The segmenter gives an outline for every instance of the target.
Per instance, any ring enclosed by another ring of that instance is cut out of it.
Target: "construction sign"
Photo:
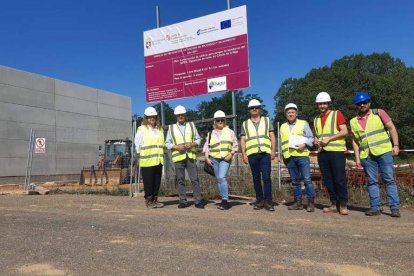
[[[45,138],[36,138],[35,143],[35,153],[45,153]]]

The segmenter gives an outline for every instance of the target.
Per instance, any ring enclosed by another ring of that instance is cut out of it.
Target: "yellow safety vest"
[[[169,128],[169,134],[171,138],[175,145],[182,145],[188,143],[193,143],[195,139],[195,127],[193,122],[189,122],[191,123],[185,123],[185,129],[184,138],[177,124],[170,125]],[[181,152],[177,150],[172,149],[172,161],[174,162],[178,162],[183,160],[187,158],[187,154],[190,159],[196,159],[196,147],[194,147],[187,151]]]
[[[316,137],[320,140],[321,140],[326,137],[330,137],[338,133],[339,133],[336,126],[337,126],[337,111],[331,111],[326,120],[323,128],[322,130],[321,118],[319,117],[315,118],[314,122]],[[334,151],[338,152],[347,150],[346,149],[346,140],[344,136],[343,138],[330,142],[327,146],[323,147],[324,152],[325,151]],[[318,151],[319,152],[323,149],[319,148]]]
[[[209,156],[210,156],[217,159],[222,159],[226,157],[226,156],[230,154],[233,146],[233,141],[232,132],[227,126],[222,129],[220,140],[216,135],[212,135],[212,132],[210,133],[211,137],[209,145]]]
[[[306,121],[297,119],[296,122],[291,131],[290,132],[289,125],[287,122],[281,125],[280,129],[281,141],[281,147],[283,155],[284,158],[287,159],[292,156],[296,157],[301,156],[305,156],[303,157],[309,156],[309,152],[307,148],[306,147],[304,151],[297,151],[299,150],[293,148],[289,148],[289,139],[291,134],[298,136],[303,136],[304,130],[306,125]]]
[[[243,126],[246,136],[246,155],[248,156],[256,153],[263,152],[270,154],[271,152],[271,141],[269,133],[270,121],[269,117],[261,117],[257,131],[251,119],[246,120],[243,124]]]
[[[142,167],[150,167],[158,165],[163,164],[164,158],[164,136],[162,128],[158,128],[158,136],[154,135],[154,129],[147,126],[140,126],[138,130],[143,133],[143,140],[142,144],[140,148],[140,154],[139,165]]]
[[[359,150],[360,158],[363,159],[367,158],[370,153],[375,156],[378,156],[388,152],[392,151],[392,146],[389,135],[384,128],[381,118],[377,115],[375,115],[371,112],[368,116],[366,124],[365,131],[358,122],[358,120],[356,117],[350,120],[351,129],[357,142],[359,145]]]

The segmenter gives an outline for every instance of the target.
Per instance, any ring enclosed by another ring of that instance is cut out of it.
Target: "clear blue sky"
[[[227,0],[118,0],[12,0],[0,0],[0,64],[7,66],[126,95],[131,96],[133,113],[142,114],[145,107],[145,83],[143,53],[143,31],[156,28],[155,6],[159,4],[161,12],[161,27],[227,9]],[[257,93],[264,99],[268,109],[273,116],[274,106],[273,97],[283,81],[290,77],[303,77],[310,69],[330,65],[332,61],[347,55],[359,53],[387,52],[405,62],[407,66],[414,66],[414,0],[380,0],[301,0],[231,0],[232,7],[247,5],[251,88],[243,90],[247,93]],[[208,100],[211,95],[167,102],[174,108],[178,103],[194,110],[202,100]]]

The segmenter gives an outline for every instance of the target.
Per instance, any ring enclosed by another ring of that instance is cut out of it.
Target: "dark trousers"
[[[182,203],[186,202],[186,197],[185,174],[185,169],[187,169],[188,175],[191,181],[193,189],[193,195],[195,203],[200,203],[201,199],[201,190],[197,171],[197,167],[194,159],[187,158],[186,159],[174,163],[176,175],[176,181],[179,195],[179,199]]]
[[[271,172],[271,158],[270,154],[264,153],[253,154],[248,156],[248,159],[252,173],[255,192],[256,192],[256,201],[268,200],[272,200],[272,195]],[[263,179],[263,190],[262,188],[261,179]]]
[[[155,166],[149,167],[141,167],[142,176],[143,180],[145,196],[144,194],[144,198],[158,196],[158,193],[160,188],[162,173],[163,164],[160,164]]]
[[[321,173],[322,173],[323,181],[329,193],[331,202],[340,203],[338,202],[347,203],[348,199],[348,192],[347,185],[346,174],[345,170],[346,160],[344,152],[324,151],[318,152],[318,162]]]

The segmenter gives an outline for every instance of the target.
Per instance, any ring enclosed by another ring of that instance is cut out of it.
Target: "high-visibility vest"
[[[169,134],[172,140],[175,145],[183,145],[187,143],[193,143],[195,139],[195,127],[193,122],[189,122],[191,123],[185,123],[185,130],[184,137],[180,130],[177,124],[170,125],[169,128]],[[190,149],[190,150],[182,152],[172,149],[172,161],[174,162],[178,162],[183,160],[187,158],[187,154],[190,159],[196,159],[196,147],[194,147]]]
[[[322,129],[321,118],[319,117],[315,118],[314,122],[316,137],[320,140],[321,140],[326,137],[330,137],[340,132],[337,129],[337,111],[331,111],[326,119],[324,127]],[[334,151],[338,152],[347,150],[346,149],[346,141],[345,137],[332,141],[326,146],[322,148],[324,151]],[[319,153],[322,149],[320,147],[318,151]]]
[[[289,129],[289,125],[287,122],[281,125],[280,129],[281,141],[281,147],[284,159],[285,158],[286,159],[292,156],[296,157],[301,156],[305,156],[303,157],[309,156],[309,151],[306,147],[304,151],[297,151],[299,150],[293,148],[289,148],[289,139],[291,134],[298,136],[303,136],[304,130],[306,125],[306,121],[297,119],[295,124],[292,128],[292,130]]]
[[[254,125],[251,119],[246,120],[243,124],[243,126],[246,136],[246,155],[248,156],[252,154],[258,153],[260,152],[271,153],[271,141],[269,133],[270,121],[269,117],[261,117],[259,123],[258,130]]]
[[[163,164],[164,158],[164,136],[162,128],[157,128],[158,136],[154,135],[154,129],[144,125],[139,127],[139,131],[143,132],[143,141],[140,148],[140,154],[139,165],[142,167],[150,167],[158,165]]]
[[[353,134],[356,139],[359,146],[359,150],[360,158],[363,159],[367,158],[370,153],[375,156],[378,156],[388,152],[392,151],[392,146],[389,135],[384,128],[384,125],[381,119],[378,115],[375,115],[371,112],[368,116],[366,124],[365,131],[358,122],[358,120],[356,117],[351,119],[350,123]]]
[[[222,129],[220,139],[215,135],[212,135],[212,132],[210,133],[211,137],[209,144],[209,156],[210,156],[217,159],[222,159],[226,157],[226,156],[230,154],[233,146],[233,142],[232,131],[226,126]]]

